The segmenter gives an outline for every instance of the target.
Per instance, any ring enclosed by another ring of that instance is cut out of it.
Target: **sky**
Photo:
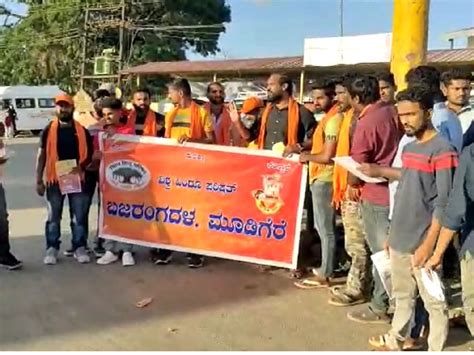
[[[219,44],[222,52],[216,57],[226,59],[261,57],[295,56],[303,55],[305,38],[326,37],[338,36],[340,29],[339,0],[226,0],[231,5],[232,21],[227,26],[226,33],[222,35]],[[352,35],[391,32],[393,5],[393,0],[343,0],[344,30],[345,35]],[[431,0],[429,22],[429,49],[449,48],[449,43],[441,38],[443,34],[451,31],[474,26],[474,0]],[[458,47],[464,47],[466,42],[460,41],[454,44]],[[190,58],[195,59],[200,57],[190,54]]]
[[[228,59],[262,57],[294,56],[303,55],[304,43],[304,38],[327,37],[338,36],[340,29],[339,0],[226,0],[231,7],[232,15],[232,21],[226,25],[226,31],[219,40],[220,53],[206,59]],[[352,35],[391,32],[393,4],[393,0],[343,0],[343,23],[345,35]],[[433,49],[449,48],[449,43],[441,37],[444,33],[468,27],[474,27],[474,0],[431,0],[429,22],[428,48]],[[0,0],[0,4],[7,3],[8,7],[24,11],[10,1]],[[198,55],[188,51],[188,59],[203,59]],[[465,47],[465,41],[458,40],[454,46],[459,48]]]

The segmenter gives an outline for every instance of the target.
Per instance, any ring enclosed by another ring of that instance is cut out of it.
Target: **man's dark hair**
[[[435,103],[439,102],[443,102],[445,99],[440,87],[440,72],[435,68],[431,66],[422,65],[415,68],[410,69],[405,76],[405,80],[408,86],[410,86],[422,84],[428,86],[432,92]]]
[[[121,110],[123,107],[122,101],[121,100],[109,97],[108,97],[101,99],[101,107],[102,111],[105,107],[106,108],[114,110]]]
[[[426,85],[433,89],[433,88],[438,87],[439,89],[440,79],[440,72],[435,68],[431,66],[422,65],[417,67],[410,69],[405,76],[405,80],[408,86],[420,84]]]
[[[418,85],[413,85],[402,91],[397,94],[396,98],[396,102],[407,101],[415,103],[419,103],[420,107],[424,110],[428,110],[433,108],[434,104],[433,94],[428,86],[423,84],[416,84]]]
[[[334,98],[335,94],[335,85],[333,81],[327,80],[323,80],[325,81],[318,81],[314,82],[312,86],[312,90],[323,90],[326,96],[330,97],[331,99]]]
[[[341,76],[334,79],[333,78],[333,82],[334,86],[339,85],[340,85],[346,88],[347,89],[349,89],[355,79],[358,78],[357,74],[353,73],[346,73]]]
[[[463,70],[458,68],[453,68],[441,74],[441,82],[446,86],[450,85],[452,80],[463,80],[472,81],[472,74],[468,71]]]
[[[212,82],[208,84],[207,89],[207,94],[209,94],[212,86],[219,86],[222,90],[226,90],[225,89],[222,83],[220,82],[214,81],[216,82]]]
[[[99,100],[106,97],[110,97],[111,95],[108,90],[102,89],[100,89],[95,92],[95,100]]]
[[[273,75],[277,75],[279,78],[279,84],[282,85],[287,84],[287,89],[284,91],[287,92],[290,97],[293,93],[293,81],[288,75],[284,74],[276,73],[271,74]]]
[[[390,72],[381,72],[376,74],[378,81],[383,81],[389,84],[393,87],[395,87],[395,82],[394,75]]]
[[[180,78],[176,79],[169,84],[169,87],[173,88],[179,91],[182,91],[185,96],[190,97],[191,97],[191,88],[190,84],[188,80],[184,78]]]
[[[141,87],[137,89],[134,92],[134,94],[140,93],[144,93],[148,95],[148,97],[152,98],[151,97],[151,92],[149,88],[145,87]]]
[[[359,102],[364,105],[368,105],[377,102],[380,98],[380,93],[378,81],[374,76],[364,76],[360,77],[353,81],[348,90],[352,98],[359,97]]]

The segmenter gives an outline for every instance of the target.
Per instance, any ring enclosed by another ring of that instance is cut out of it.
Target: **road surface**
[[[261,273],[253,265],[212,259],[204,269],[192,270],[187,268],[182,258],[167,266],[156,266],[149,263],[146,250],[140,249],[137,256],[138,266],[125,269],[119,264],[100,266],[95,264],[81,265],[63,256],[57,266],[43,266],[45,208],[43,200],[34,194],[34,163],[38,138],[15,139],[8,147],[15,151],[15,156],[5,167],[4,181],[9,208],[12,243],[15,254],[24,261],[24,269],[17,272],[0,271],[0,350],[253,350],[368,350],[367,338],[381,334],[389,328],[384,325],[363,325],[346,320],[346,308],[337,308],[327,304],[328,290],[306,291],[296,289],[285,273]],[[469,334],[463,329],[451,329],[449,341],[449,350],[466,350]],[[67,213],[63,225],[63,249],[70,241]],[[135,307],[135,302],[150,296],[154,300],[148,307],[141,309]],[[96,214],[95,209],[91,214],[91,224]]]

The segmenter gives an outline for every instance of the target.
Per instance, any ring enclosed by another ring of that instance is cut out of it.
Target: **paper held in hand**
[[[79,193],[82,191],[81,186],[81,180],[80,175],[76,173],[72,173],[73,169],[77,167],[77,161],[73,159],[71,160],[64,160],[56,162],[56,171],[58,178],[59,187],[62,194],[64,195],[72,193]]]
[[[377,272],[379,275],[383,285],[389,297],[391,298],[392,294],[391,270],[390,264],[390,260],[389,256],[385,250],[383,250],[371,255],[371,259]]]
[[[358,169],[360,168],[361,164],[360,164],[354,160],[350,156],[346,156],[344,157],[337,157],[333,158],[335,164],[342,166],[345,169],[349,171],[349,172],[363,181],[367,183],[379,183],[387,181],[385,180],[387,179],[381,178],[375,178],[368,176],[364,174],[360,171]]]

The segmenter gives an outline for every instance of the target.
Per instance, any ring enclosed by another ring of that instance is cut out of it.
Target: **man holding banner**
[[[168,113],[165,118],[165,137],[175,139],[180,143],[191,142],[198,143],[211,144],[215,143],[215,138],[213,124],[208,112],[197,104],[192,100],[190,83],[185,79],[178,79],[169,84],[168,89],[169,98],[176,107]],[[156,252],[152,257],[153,261],[156,265],[167,265],[171,260],[173,251],[162,249]],[[193,254],[188,254],[188,266],[191,268],[198,268],[203,266],[205,259],[201,256]]]

